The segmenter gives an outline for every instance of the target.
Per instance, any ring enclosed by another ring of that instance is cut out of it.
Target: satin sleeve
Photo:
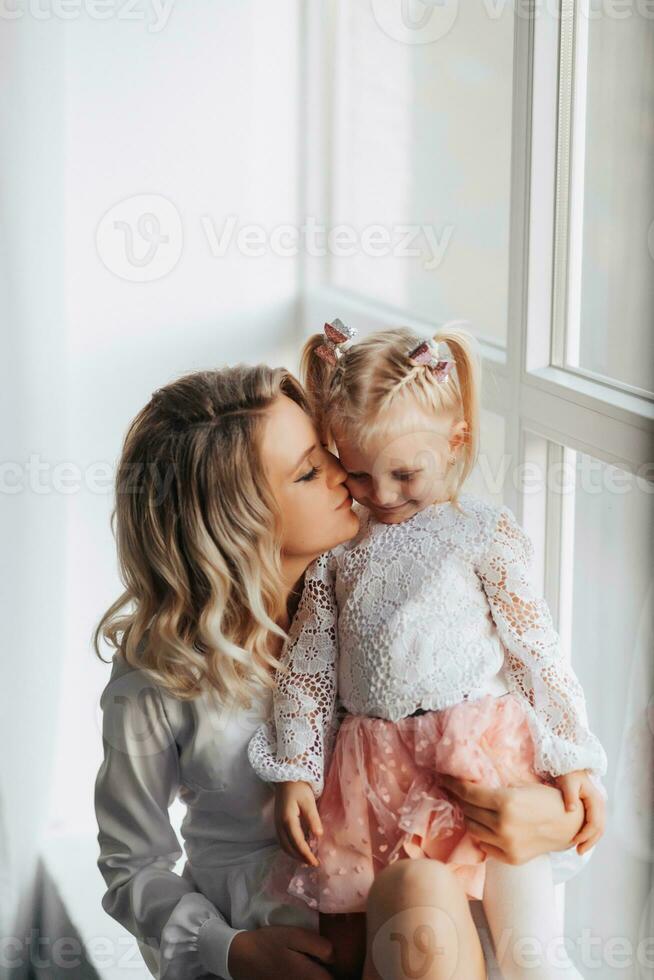
[[[193,980],[210,973],[227,980],[232,980],[227,967],[229,948],[239,930],[233,929],[218,909],[187,879],[172,870],[183,853],[167,812],[180,786],[178,750],[157,685],[141,671],[131,670],[110,679],[101,696],[103,746],[104,756],[95,781],[94,799],[100,852],[97,863],[107,888],[102,898],[102,908],[136,938],[149,971],[160,980]]]

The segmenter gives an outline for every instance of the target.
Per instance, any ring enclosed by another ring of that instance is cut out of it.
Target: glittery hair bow
[[[409,352],[408,357],[414,364],[427,366],[438,382],[447,381],[454,365],[454,361],[444,343],[439,343],[437,347],[431,339],[427,338],[421,341],[414,349]]]
[[[343,355],[345,351],[351,344],[358,331],[354,328],[344,325],[340,319],[336,318],[330,323],[324,323],[324,343],[315,349],[315,354],[334,367]]]

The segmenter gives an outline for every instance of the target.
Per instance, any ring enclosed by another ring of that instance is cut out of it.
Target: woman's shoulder
[[[174,746],[179,720],[168,704],[166,693],[149,671],[132,665],[127,661],[123,654],[117,651],[113,656],[111,674],[100,696],[100,706],[102,713],[102,733],[105,744],[115,752],[127,754],[130,758],[151,756],[168,751]]]
[[[111,673],[100,696],[100,707],[105,714],[125,716],[126,712],[142,715],[154,714],[168,718],[175,718],[176,706],[182,704],[159,683],[153,671],[129,663],[121,651],[116,651],[113,656]]]
[[[144,685],[144,680],[148,680],[150,686],[161,687],[156,682],[151,673],[144,668],[131,664],[120,650],[116,650],[112,657],[111,666],[111,672],[103,691],[103,697],[118,684],[125,690],[140,690]]]

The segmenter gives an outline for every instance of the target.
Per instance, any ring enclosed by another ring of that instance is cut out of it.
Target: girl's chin
[[[370,507],[371,512],[377,521],[388,524],[400,523],[405,521],[412,517],[430,505],[432,499],[426,499],[422,501],[412,500],[398,508],[386,511],[380,510]]]
[[[376,519],[380,522],[389,524],[402,522],[414,513],[415,509],[412,505],[408,504],[395,509],[389,510],[377,510],[373,508],[372,512]]]

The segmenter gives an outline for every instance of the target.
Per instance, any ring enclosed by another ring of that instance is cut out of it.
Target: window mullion
[[[575,7],[575,0],[561,0],[560,18],[558,78],[558,108],[557,119],[554,247],[552,294],[552,324],[550,362],[555,365],[563,365],[565,361],[568,295],[569,233],[570,229],[570,193],[574,75]]]
[[[534,17],[514,17],[514,67],[513,76],[509,268],[508,311],[506,361],[509,402],[506,414],[506,451],[511,462],[510,474],[516,474],[524,461],[524,448],[519,411],[521,374],[525,355],[525,339],[524,329],[528,308],[528,257],[531,143],[531,118],[533,67]],[[518,481],[514,478],[507,481],[505,488],[505,501],[521,519],[523,508],[523,500]]]

